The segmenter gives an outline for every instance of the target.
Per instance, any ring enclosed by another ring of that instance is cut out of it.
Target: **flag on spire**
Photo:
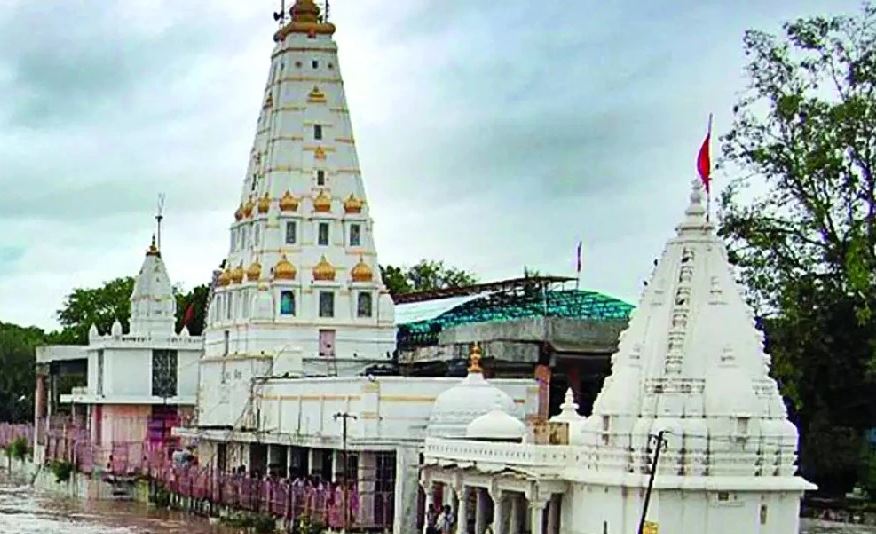
[[[580,240],[577,246],[576,259],[577,261],[576,272],[580,275],[582,268],[582,243]]]
[[[186,309],[183,320],[183,327],[188,326],[194,318],[194,304],[190,303]]]
[[[705,138],[699,150],[697,161],[697,167],[700,178],[708,195],[710,192],[710,183],[711,179],[710,175],[711,171],[710,148],[710,142],[712,126],[712,113],[709,117],[707,133]]]

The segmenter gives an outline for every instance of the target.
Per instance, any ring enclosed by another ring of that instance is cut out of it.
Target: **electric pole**
[[[659,460],[660,453],[664,443],[664,435],[667,431],[659,431],[656,436],[653,435],[649,436],[649,440],[656,440],[656,448],[652,460],[649,480],[645,496],[644,505],[638,529],[638,534],[643,534],[644,528],[655,476]]]
[[[343,463],[342,472],[342,484],[343,500],[342,500],[344,519],[344,533],[348,532],[350,528],[350,518],[348,502],[348,466],[347,441],[348,419],[354,420],[358,417],[345,411],[346,412],[338,412],[333,415],[334,420],[342,419],[342,459]]]

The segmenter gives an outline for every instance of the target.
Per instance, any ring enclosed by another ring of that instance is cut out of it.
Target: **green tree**
[[[477,278],[474,274],[461,269],[447,266],[443,261],[424,259],[411,267],[381,266],[382,278],[385,285],[391,294],[401,294],[411,292],[460,287],[477,283]]]
[[[202,334],[209,293],[209,286],[205,284],[194,287],[191,291],[183,292],[175,288],[175,294],[177,306],[176,319],[176,331],[179,332],[187,325],[190,335],[197,336]],[[192,312],[191,317],[187,324],[183,324],[185,323],[187,311],[191,305]]]
[[[68,344],[88,344],[88,331],[93,323],[102,334],[109,331],[114,321],[119,320],[126,332],[129,328],[130,306],[130,298],[134,285],[134,277],[121,277],[110,281],[97,288],[75,289],[67,295],[61,307],[57,312],[58,320],[62,327],[61,331],[50,335],[51,343]]]
[[[3,371],[0,375],[0,422],[22,422],[33,421],[33,412],[35,377],[35,347],[45,342],[44,331],[35,327],[23,327],[13,324],[0,322],[0,367]]]
[[[780,36],[749,30],[744,39],[750,85],[735,109],[732,130],[723,137],[724,163],[744,177],[732,182],[722,195],[722,233],[761,319],[776,375],[790,400],[802,433],[801,468],[828,493],[848,491],[859,471],[859,443],[837,449],[838,441],[860,441],[864,429],[876,422],[876,382],[873,377],[876,330],[873,311],[876,304],[876,141],[876,9],[868,3],[859,17],[834,16],[802,19],[786,24]]]

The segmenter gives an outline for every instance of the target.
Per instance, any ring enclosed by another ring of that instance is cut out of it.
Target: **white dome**
[[[513,413],[515,409],[514,401],[508,394],[486,381],[481,373],[471,373],[457,385],[450,388],[439,394],[434,403],[431,411],[427,435],[435,437],[462,437],[466,435],[466,428],[473,420],[491,411],[497,406],[507,413]]]
[[[470,439],[487,440],[511,440],[520,441],[524,436],[526,431],[524,423],[518,419],[509,415],[501,409],[497,407],[487,413],[476,418],[466,427],[466,437]]]
[[[460,383],[439,394],[433,405],[426,434],[431,437],[461,438],[466,436],[467,426],[475,419],[497,408],[501,409],[508,415],[516,412],[514,401],[507,393],[492,385],[484,378],[479,364],[480,358],[480,349],[475,345],[472,349],[469,373]]]

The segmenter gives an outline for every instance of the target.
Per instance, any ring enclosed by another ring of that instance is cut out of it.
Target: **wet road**
[[[145,534],[149,533],[188,534],[235,534],[237,529],[209,525],[205,519],[152,509],[142,504],[123,502],[84,502],[79,500],[62,498],[37,491],[20,481],[9,479],[5,473],[0,472],[0,533],[5,534]]]

